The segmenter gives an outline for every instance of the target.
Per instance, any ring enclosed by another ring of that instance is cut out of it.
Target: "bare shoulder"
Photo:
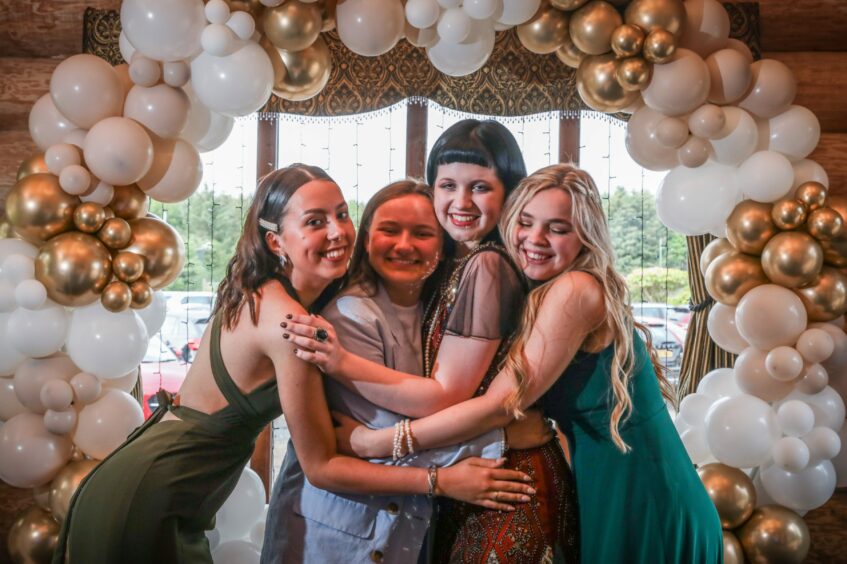
[[[256,302],[258,320],[257,328],[261,336],[267,335],[275,341],[280,339],[280,323],[285,320],[287,314],[302,315],[307,313],[303,306],[287,293],[280,283],[276,281],[269,281],[260,288]]]
[[[592,322],[600,320],[605,315],[604,293],[599,281],[593,275],[580,271],[573,271],[560,276],[552,285],[545,301],[549,301],[562,311],[568,311]]]

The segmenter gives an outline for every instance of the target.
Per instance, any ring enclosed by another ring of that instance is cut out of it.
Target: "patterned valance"
[[[363,57],[350,52],[343,44],[335,31],[324,34],[332,56],[333,65],[328,85],[314,98],[301,102],[292,102],[272,96],[263,111],[314,116],[342,116],[383,109],[407,98],[425,99],[455,110],[483,115],[519,116],[551,111],[575,112],[587,108],[577,94],[575,71],[560,62],[555,55],[535,55],[522,46],[515,32],[498,33],[493,55],[481,70],[464,77],[448,77],[437,71],[428,60],[425,50],[401,40],[392,51],[378,57]],[[118,46],[120,23],[118,12],[90,9],[85,11],[84,50],[98,55],[114,64],[122,62]],[[731,19],[731,36],[743,40],[759,58],[759,16],[757,3],[725,3]]]

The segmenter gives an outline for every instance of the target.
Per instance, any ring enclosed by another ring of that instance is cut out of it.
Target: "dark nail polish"
[[[285,339],[289,339],[289,334],[285,333],[283,335],[284,340]]]
[[[299,353],[299,349],[295,348],[294,351],[295,354]]]
[[[286,328],[287,326],[287,322],[281,322],[280,325],[281,327]]]
[[[292,319],[292,314],[286,314],[286,319]]]

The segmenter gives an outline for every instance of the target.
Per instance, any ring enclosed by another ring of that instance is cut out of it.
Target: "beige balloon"
[[[663,29],[671,33],[677,38],[681,35],[685,18],[685,10],[682,0],[634,0],[627,7],[624,14],[624,20],[629,24],[637,25],[649,33],[656,29]]]
[[[699,264],[701,274],[705,275],[708,267],[716,258],[722,255],[736,250],[734,246],[725,238],[718,238],[713,240],[705,247],[701,253]]]
[[[83,479],[98,465],[99,461],[86,459],[78,461],[71,462],[59,472],[50,485],[50,497],[49,499],[50,507],[53,517],[61,524],[67,516],[71,500],[73,496]]]
[[[291,52],[277,49],[266,40],[262,40],[261,44],[272,60],[279,59],[286,70],[285,76],[279,81],[279,77],[275,75],[274,94],[288,100],[299,101],[308,99],[318,94],[325,86],[329,79],[331,68],[331,56],[328,46],[320,36],[310,47],[298,52]]]
[[[744,200],[735,207],[728,217],[726,230],[729,241],[735,248],[744,253],[755,255],[760,255],[768,242],[777,232],[771,216],[771,205],[750,200]]]
[[[16,176],[16,182],[17,182],[30,175],[40,173],[49,173],[44,157],[44,153],[39,153],[26,159],[19,165]]]
[[[53,555],[57,546],[60,527],[57,521],[53,519],[50,513],[39,506],[35,505],[18,514],[8,534],[8,552],[13,562],[23,564],[41,564],[51,562]]]
[[[612,34],[623,22],[619,12],[610,4],[602,0],[593,0],[580,8],[571,15],[569,26],[570,36],[578,49],[589,55],[600,55],[610,51]]]
[[[626,91],[617,80],[617,61],[613,52],[603,55],[587,56],[580,65],[577,71],[577,89],[582,99],[589,107],[602,112],[616,112],[631,105],[639,97],[639,91]]]
[[[517,35],[524,47],[535,54],[549,54],[555,52],[567,39],[569,32],[568,16],[562,11],[552,7],[548,4],[543,4],[536,14],[527,22],[517,26]]]
[[[54,70],[50,82],[50,93],[55,106],[61,114],[78,126],[84,129],[89,129],[103,119],[121,115],[123,104],[123,87],[118,74],[110,64],[103,59],[91,54],[77,54],[63,60]]]
[[[126,98],[124,108],[124,116],[133,119],[150,130],[156,135],[166,138],[174,138],[178,137],[187,124],[190,107],[190,102],[186,93],[180,88],[175,88],[163,83],[148,87],[136,85],[131,89]]]
[[[640,53],[644,44],[645,34],[642,29],[634,25],[625,24],[617,27],[611,37],[611,46],[613,51],[620,57],[634,57]]]
[[[795,231],[779,233],[769,240],[762,253],[762,266],[769,279],[776,284],[790,288],[800,288],[813,282],[821,271],[823,264],[823,252],[817,241],[806,233]]]
[[[824,266],[816,280],[811,284],[795,291],[802,301],[806,309],[809,321],[829,321],[837,318],[847,312],[847,277],[841,270]]]
[[[739,107],[760,118],[772,118],[788,109],[795,97],[797,89],[797,80],[789,67],[780,61],[773,59],[763,59],[752,63],[751,68],[752,78],[750,87],[743,98],[737,103]]]
[[[164,288],[179,276],[185,261],[185,246],[181,237],[171,226],[155,218],[140,218],[130,222],[133,235],[131,243],[123,251],[136,253],[144,258],[144,272],[143,277],[154,290]]]
[[[557,58],[569,67],[577,69],[582,61],[586,56],[586,54],[579,50],[573,42],[569,35],[568,38],[556,51]]]
[[[756,506],[756,490],[752,481],[742,470],[720,463],[714,463],[701,466],[696,470],[707,493],[717,509],[723,529],[732,529],[739,526],[749,518]]]
[[[73,211],[80,202],[78,197],[70,195],[63,191],[56,176],[43,172],[29,175],[18,181],[8,194],[5,204],[6,216],[15,233],[24,239],[34,244],[39,245],[48,239],[73,228]]]
[[[153,143],[145,128],[132,119],[121,117],[110,117],[99,122],[86,134],[84,142],[84,159],[92,174],[110,185],[125,185],[135,183],[147,173],[153,161]]]
[[[787,508],[777,505],[765,505],[756,509],[751,517],[737,532],[737,536],[744,549],[748,562],[773,562],[800,563],[804,561],[810,549],[810,537],[808,527],[801,516]]]
[[[707,270],[704,279],[707,291],[716,301],[729,306],[736,306],[744,295],[751,289],[768,282],[759,258],[741,253],[737,251],[723,254],[712,261]]]
[[[71,232],[54,237],[42,246],[35,262],[35,278],[45,286],[49,298],[62,305],[70,307],[78,307],[90,304],[98,299],[99,294],[111,278],[111,256],[108,249],[95,237],[79,232]]]
[[[298,0],[289,0],[278,6],[266,9],[262,15],[259,24],[266,38],[277,48],[292,51],[301,51],[311,45],[318,38],[323,25],[320,7],[315,3],[305,3]]]
[[[704,60],[709,70],[710,82],[710,88],[708,100],[716,104],[728,104],[736,102],[746,93],[752,81],[752,74],[750,63],[742,53],[731,48],[727,48],[714,52]]]
[[[172,140],[154,137],[154,156],[153,163],[148,173],[137,182],[138,187],[148,196],[160,202],[171,203],[184,201],[196,191],[202,180],[202,162],[196,148],[190,143],[182,139]]]
[[[791,198],[787,198],[776,201],[771,211],[771,216],[776,227],[783,230],[790,230],[797,229],[805,223],[807,215],[806,206],[799,201]]]
[[[709,92],[709,73],[705,63],[697,54],[685,49],[677,49],[668,62],[654,66],[652,79],[649,85],[642,90],[642,96],[646,105],[655,110],[670,116],[681,116],[697,109],[705,102]]]

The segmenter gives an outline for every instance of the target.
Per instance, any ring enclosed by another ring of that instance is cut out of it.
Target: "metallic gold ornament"
[[[611,51],[611,38],[615,30],[623,23],[620,14],[611,4],[602,0],[593,0],[580,8],[571,15],[569,26],[570,36],[575,45],[583,52],[589,55],[600,55]]]
[[[134,309],[142,309],[150,305],[153,299],[153,291],[149,284],[140,280],[130,284],[131,298],[131,307]]]
[[[621,86],[616,77],[617,61],[613,52],[604,55],[588,56],[581,63],[577,71],[577,87],[582,100],[593,109],[603,112],[617,112],[631,105],[639,96],[638,91],[627,91]]]
[[[802,563],[805,559],[810,549],[810,537],[808,528],[802,517],[789,509],[776,505],[766,505],[756,509],[751,517],[736,533],[749,562]]]
[[[677,37],[681,35],[686,16],[682,0],[634,0],[627,7],[624,14],[624,19],[627,24],[637,25],[648,33],[657,29],[664,29]]]
[[[735,207],[727,219],[727,225],[726,230],[728,239],[737,250],[747,254],[760,255],[767,243],[777,232],[771,216],[771,205],[750,200],[744,200]]]
[[[588,0],[550,0],[551,5],[555,8],[566,11],[572,11],[577,9],[584,5]]]
[[[112,269],[114,274],[117,279],[123,282],[130,283],[139,279],[143,273],[144,265],[144,261],[142,257],[134,253],[121,251],[112,258]]]
[[[758,257],[747,255],[736,251],[721,255],[712,261],[707,270],[704,278],[707,291],[715,300],[726,305],[736,306],[744,295],[753,288],[769,282]]]
[[[39,173],[49,173],[44,157],[44,153],[39,153],[24,160],[20,165],[17,171],[16,182],[21,180],[27,176]]]
[[[52,517],[50,513],[36,504],[18,515],[8,534],[8,551],[12,562],[24,564],[38,564],[51,562],[53,554],[58,544],[59,525]]]
[[[72,462],[65,466],[56,476],[50,484],[50,508],[54,517],[59,523],[63,522],[67,515],[71,499],[81,482],[100,462],[96,460],[83,460]]]
[[[676,44],[674,36],[668,31],[662,29],[658,29],[650,32],[645,39],[643,47],[643,56],[648,61],[657,64],[662,64],[669,61],[675,52],[676,48]]]
[[[149,209],[149,197],[135,184],[126,186],[114,186],[114,195],[109,205],[116,216],[128,221],[142,217],[145,217]]]
[[[778,233],[767,243],[762,253],[762,265],[765,273],[772,282],[790,288],[799,288],[813,282],[820,272],[823,265],[823,252],[818,242],[812,237],[806,233],[798,231]]]
[[[831,208],[825,206],[812,211],[809,215],[806,222],[806,229],[810,235],[819,240],[830,240],[840,237],[845,234],[844,225],[844,221],[839,213]]]
[[[616,78],[625,91],[637,91],[646,87],[650,80],[652,73],[652,65],[640,57],[631,57],[618,61],[616,73]]]
[[[568,16],[562,11],[554,8],[547,4],[543,4],[536,14],[527,22],[517,26],[517,35],[524,47],[535,54],[547,54],[555,52],[566,40],[568,36]]]
[[[618,56],[623,58],[636,56],[641,52],[645,38],[645,34],[643,30],[637,26],[628,24],[624,24],[617,27],[612,34],[611,39],[611,45],[612,49]]]
[[[802,183],[797,189],[794,197],[805,205],[810,212],[825,205],[828,193],[827,188],[821,183],[814,181]]]
[[[713,463],[698,467],[697,472],[710,498],[718,511],[722,527],[726,529],[731,529],[739,526],[749,518],[756,506],[756,491],[752,480],[741,470],[719,463]]]
[[[803,225],[806,221],[807,211],[805,205],[797,200],[789,198],[785,198],[774,203],[771,212],[771,216],[775,226],[783,230],[791,230],[796,229]]]
[[[299,101],[308,99],[318,94],[325,86],[329,79],[331,68],[331,55],[328,47],[322,36],[318,38],[311,46],[301,51],[293,52],[277,49],[265,39],[259,42],[271,58],[272,64],[276,58],[286,70],[285,74],[281,77],[276,74],[278,63],[274,63],[275,74],[273,91],[276,95],[288,100]]]
[[[98,231],[97,236],[105,245],[111,249],[122,249],[128,245],[132,237],[132,232],[129,223],[123,219],[117,217],[106,220],[100,230]]]
[[[740,542],[732,532],[724,530],[723,533],[723,542],[724,564],[745,564],[745,560],[743,548]]]
[[[125,311],[130,307],[132,300],[132,294],[130,288],[125,282],[119,281],[113,281],[104,288],[100,296],[101,303],[105,309],[114,313]]]
[[[268,8],[264,11],[259,22],[259,28],[263,31],[265,36],[275,47],[289,51],[301,51],[312,45],[320,33],[322,28],[321,9],[314,3],[305,3],[298,0],[289,0],[276,7]]]
[[[148,217],[132,220],[130,224],[132,231],[132,241],[123,251],[135,253],[143,257],[144,261],[144,277],[153,289],[160,289],[168,285],[179,276],[185,261],[185,246],[179,234],[169,225],[157,219]]]
[[[106,213],[101,205],[93,202],[86,202],[78,205],[74,211],[74,225],[81,232],[90,234],[95,233],[101,228],[106,219]]]
[[[794,290],[803,302],[807,312],[809,321],[829,321],[837,318],[847,312],[847,276],[837,269],[824,266],[816,280],[811,285]]]
[[[705,247],[701,253],[699,265],[701,273],[704,275],[708,267],[714,259],[723,254],[731,252],[736,250],[734,246],[725,238],[717,238],[712,241]]]
[[[70,195],[63,191],[55,175],[43,173],[35,173],[27,176],[17,182],[8,194],[5,205],[6,217],[17,235],[38,246],[48,239],[73,228],[73,211],[80,202],[78,197]]]
[[[72,307],[79,307],[95,302],[111,277],[111,256],[107,248],[94,236],[78,232],[72,232],[59,235],[51,239],[41,247],[35,261],[35,278],[45,286],[49,298],[62,305]]]
[[[566,41],[556,50],[556,54],[557,58],[569,67],[576,69],[578,68],[581,62],[586,56],[586,54],[580,51],[573,42],[569,36]]]

